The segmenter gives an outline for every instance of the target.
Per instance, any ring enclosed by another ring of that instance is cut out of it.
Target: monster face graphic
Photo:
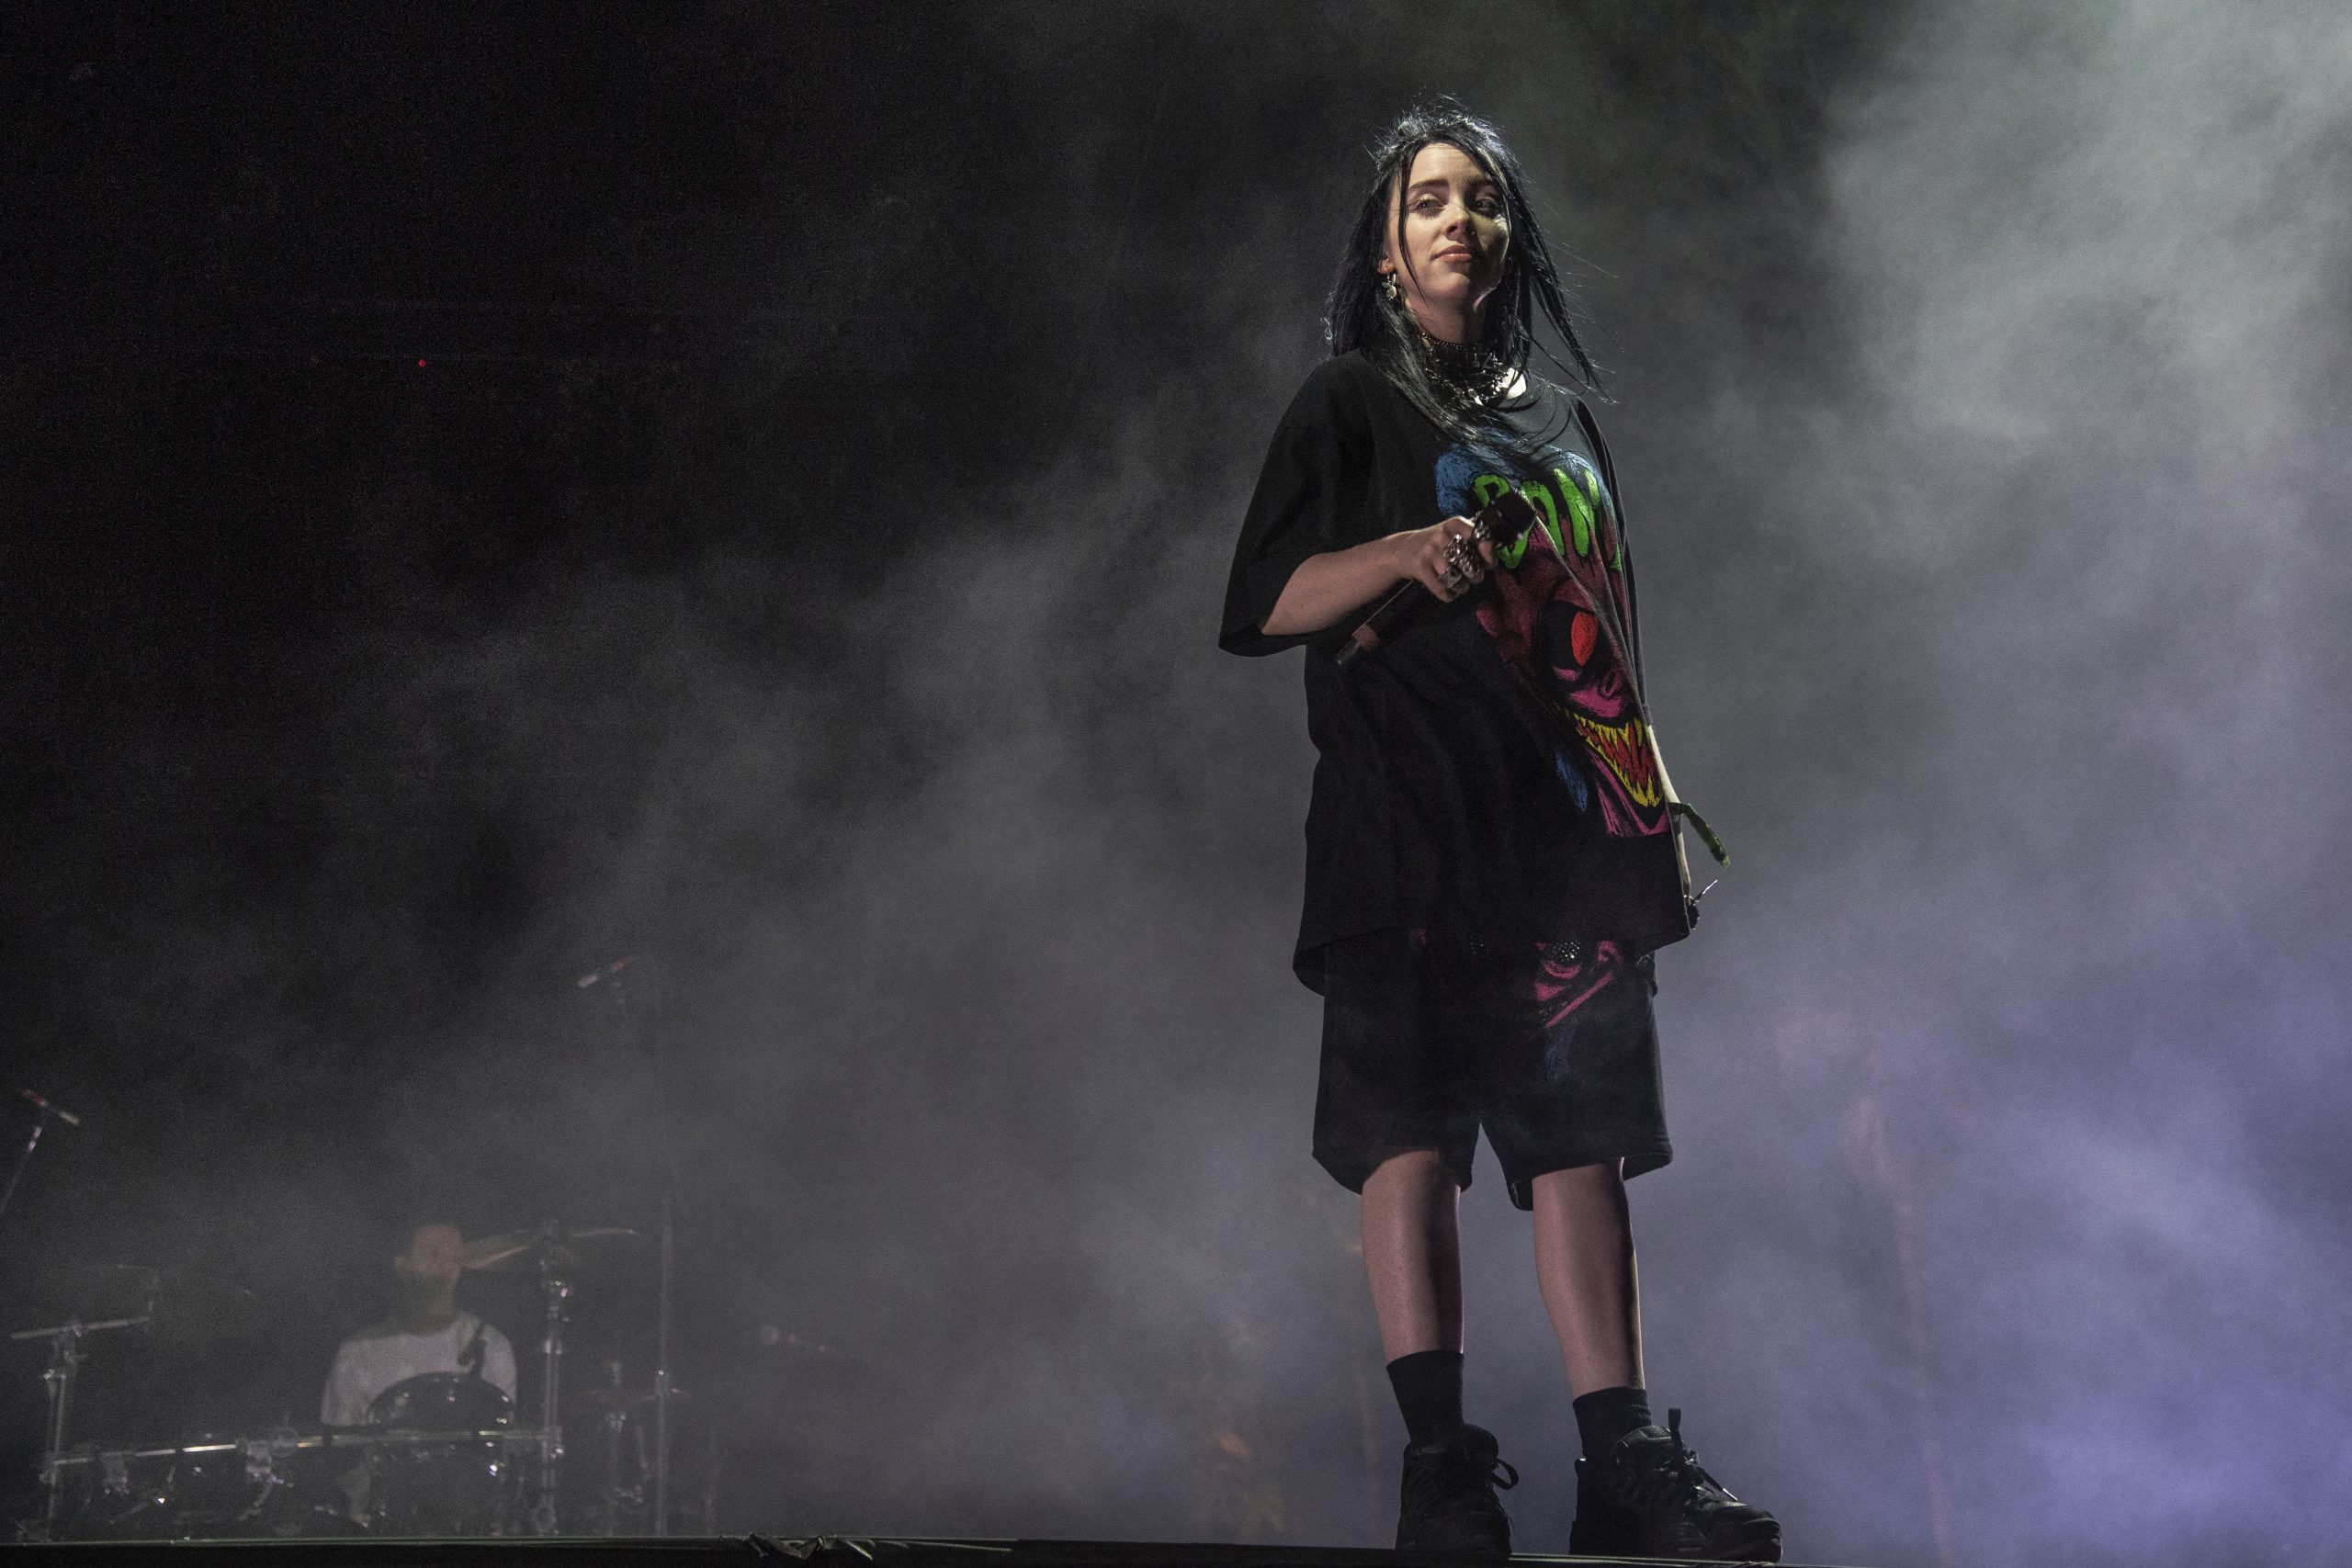
[[[1622,627],[1630,617],[1623,586],[1623,551],[1612,504],[1597,473],[1580,457],[1555,450],[1550,477],[1515,483],[1544,516],[1544,525],[1502,557],[1491,593],[1478,607],[1477,617],[1515,681],[1555,719],[1565,748],[1582,754],[1560,756],[1561,775],[1583,806],[1589,779],[1607,833],[1623,837],[1663,832],[1668,822],[1654,756],[1623,667],[1600,616],[1607,613]],[[1478,474],[1464,486],[1467,499],[1483,505],[1510,482],[1491,474]],[[1443,461],[1440,466],[1442,501],[1451,477]]]
[[[1567,942],[1546,943],[1536,967],[1517,976],[1520,993],[1516,998],[1532,1035],[1540,1038],[1555,1035],[1562,1024],[1607,989],[1626,980],[1630,957],[1620,943],[1606,940],[1592,944]],[[1551,1060],[1547,1051],[1546,1067],[1556,1074],[1564,1064]],[[1567,1039],[1555,1039],[1555,1051],[1567,1045]]]

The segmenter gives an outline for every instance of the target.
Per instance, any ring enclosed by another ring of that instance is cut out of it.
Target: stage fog
[[[1364,1295],[1352,1201],[1308,1159],[1318,1006],[1290,975],[1309,769],[1297,659],[1230,660],[1214,643],[1233,540],[1275,419],[1323,349],[1319,310],[1375,130],[1418,95],[1452,91],[1512,133],[1589,325],[1643,584],[1649,686],[1678,782],[1731,848],[1696,932],[1657,963],[1674,1164],[1634,1182],[1656,1401],[1705,1412],[1704,1458],[1781,1514],[1796,1560],[1904,1562],[2322,1561],[2346,1464],[2345,979],[2346,491],[2352,29],[2332,6],[1844,3],[1747,13],[1593,6],[1009,6],[799,21],[719,5],[590,24],[383,15],[368,48],[320,20],[49,26],[17,72],[5,466],[13,527],[9,1073],[82,1115],[47,1129],[0,1231],[8,1280],[82,1263],[152,1264],[237,1283],[263,1305],[230,1352],[92,1341],[80,1431],[94,1439],[310,1422],[335,1342],[387,1303],[392,1222],[428,1207],[479,1235],[557,1221],[653,1229],[674,1177],[680,1528],[863,1534],[1382,1542],[1402,1438]],[[1469,1399],[1523,1473],[1522,1549],[1565,1547],[1576,1432],[1515,1213],[1485,1153],[1465,1203]],[[566,1380],[650,1367],[651,1243],[579,1285]],[[41,1358],[0,1358],[7,1503],[36,1507]],[[513,1337],[532,1400],[538,1298],[485,1275],[458,1296]]]

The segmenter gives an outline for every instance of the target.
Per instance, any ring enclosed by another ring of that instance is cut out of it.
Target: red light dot
[[[419,368],[424,368],[426,365],[426,360],[423,358],[419,358],[416,363]]]

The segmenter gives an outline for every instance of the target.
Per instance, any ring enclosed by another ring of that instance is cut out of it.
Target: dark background
[[[7,1073],[86,1115],[49,1134],[0,1235],[11,1287],[77,1260],[190,1268],[253,1289],[267,1319],[232,1348],[94,1344],[84,1433],[113,1439],[308,1418],[334,1342],[385,1306],[387,1227],[429,1207],[473,1228],[652,1221],[665,1102],[680,1180],[686,1492],[725,1529],[1380,1540],[1398,1439],[1356,1272],[1351,1204],[1304,1156],[1316,1010],[1286,975],[1307,760],[1291,660],[1243,665],[1209,646],[1227,553],[1267,431],[1319,348],[1317,307],[1379,125],[1419,93],[1456,91],[1513,135],[1582,298],[1645,567],[1645,633],[1677,774],[1736,851],[1698,938],[1661,964],[1678,1163],[1637,1186],[1653,1373],[1721,1475],[1784,1515],[1795,1557],[2323,1561],[2335,1536],[2307,1498],[2345,1482],[2342,779],[2346,38],[2326,8],[2268,4],[2227,28],[2184,6],[812,6],[53,7],[18,24],[0,108],[6,682]],[[1572,1429],[1512,1216],[1489,1167],[1470,1196],[1473,1403],[1531,1479],[1510,1500],[1529,1547],[1565,1540]],[[574,1373],[648,1352],[644,1258],[582,1290]],[[0,1359],[11,1495],[30,1488],[39,1358]],[[529,1355],[532,1302],[486,1285],[477,1300]],[[576,977],[626,953],[628,1010]]]

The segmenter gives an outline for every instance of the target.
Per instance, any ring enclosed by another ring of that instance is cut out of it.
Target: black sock
[[[1440,1349],[1408,1354],[1389,1362],[1386,1369],[1408,1431],[1408,1441],[1419,1444],[1447,1434],[1462,1426],[1463,1353]]]
[[[1637,1387],[1615,1387],[1593,1391],[1574,1400],[1572,1406],[1578,1429],[1584,1457],[1597,1460],[1626,1434],[1654,1423],[1645,1389]]]

